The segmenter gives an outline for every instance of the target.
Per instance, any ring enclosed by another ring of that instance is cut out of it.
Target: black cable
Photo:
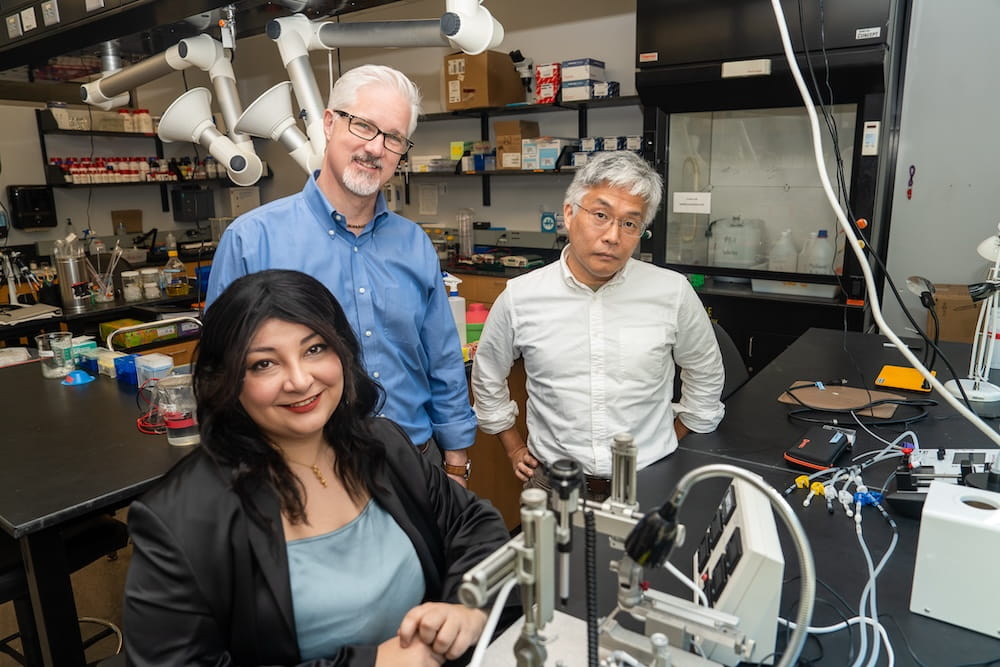
[[[597,613],[596,556],[596,537],[595,518],[592,510],[588,509],[584,511],[585,534],[586,601],[587,625],[588,663],[589,667],[598,667],[598,636]]]
[[[991,667],[989,666],[1000,664],[1000,657],[991,659],[987,658],[982,661],[977,662],[961,663],[952,667]]]
[[[815,424],[835,426],[841,426],[845,424],[851,424],[860,423],[866,427],[898,425],[909,426],[915,423],[922,421],[927,418],[928,414],[927,410],[921,409],[919,413],[911,417],[883,420],[876,422],[860,420],[856,421],[852,420],[850,422],[815,418],[802,416],[809,412],[831,412],[824,410],[804,409],[793,410],[788,413],[788,418],[792,420],[811,424]]]
[[[928,667],[916,654],[913,649],[906,634],[903,630],[901,626],[891,614],[885,613],[879,614],[879,619],[885,618],[892,621],[897,628],[907,650],[913,659],[919,667]]]
[[[800,32],[806,64],[811,77],[816,95],[819,99],[817,105],[824,117],[833,145],[833,152],[837,166],[836,170],[839,194],[843,194],[844,208],[850,226],[858,238],[864,238],[856,224],[854,214],[850,205],[846,182],[846,177],[835,124],[823,101],[809,52],[802,15],[802,1],[798,0]],[[889,292],[894,296],[903,313],[916,332],[934,352],[935,358],[939,355],[957,385],[962,398],[968,408],[972,410],[970,402],[955,370],[951,363],[938,347],[936,333],[933,343],[916,322],[910,312],[878,252],[869,252],[866,256],[871,257],[884,276],[890,288]],[[833,106],[833,94],[829,79],[830,72],[828,54],[825,43],[825,13],[823,0],[819,1],[820,16],[819,26],[821,38],[820,48],[823,55],[826,75],[825,83],[830,96],[830,105]],[[838,276],[841,288],[845,288]]]
[[[793,393],[797,390],[814,387],[816,383],[795,385],[785,390],[787,395],[808,411],[836,413],[854,413],[875,408],[884,405],[892,405],[918,407],[931,407],[939,405],[935,399],[903,399],[889,398],[876,400],[860,405],[849,408],[824,408],[807,404]],[[846,381],[833,381],[828,384],[846,384]],[[889,422],[878,422],[884,424]]]
[[[929,371],[932,371],[936,361],[938,349],[940,326],[939,317],[934,306],[933,305],[928,309],[934,325],[934,332],[933,337],[934,345],[930,347],[933,349],[933,353],[931,357],[930,364],[926,366]]]

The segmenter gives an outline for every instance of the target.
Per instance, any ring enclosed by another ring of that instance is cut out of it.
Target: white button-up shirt
[[[523,356],[527,380],[527,445],[534,456],[547,464],[568,456],[581,464],[586,475],[611,476],[611,443],[616,433],[631,432],[638,450],[639,470],[676,450],[675,415],[693,432],[711,432],[725,415],[720,397],[724,381],[723,363],[711,323],[700,300],[684,275],[632,259],[610,280],[595,291],[573,277],[566,262],[565,248],[560,261],[509,281],[489,313],[477,350],[471,378],[480,429],[493,435],[514,426],[518,410],[506,382],[513,362]],[[682,368],[682,398],[673,405],[675,363]]]

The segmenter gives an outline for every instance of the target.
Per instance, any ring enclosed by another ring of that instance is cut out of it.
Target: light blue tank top
[[[415,550],[408,537],[389,514],[371,499],[358,517],[348,524],[330,533],[288,542],[287,547],[293,608],[299,648],[303,660],[332,657],[340,647],[347,645],[376,645],[394,636],[406,612],[422,602],[425,590],[424,576]]]

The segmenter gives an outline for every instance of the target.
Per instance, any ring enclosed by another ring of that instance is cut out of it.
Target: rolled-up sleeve
[[[474,409],[481,429],[488,434],[500,433],[514,426],[519,407],[510,397],[508,378],[512,365],[519,355],[514,338],[515,326],[509,291],[505,290],[493,305],[484,326],[473,363],[472,376],[472,387],[474,399]]]
[[[725,414],[725,408],[720,399],[725,380],[724,365],[713,327],[699,298],[691,287],[685,284],[681,291],[681,303],[678,313],[676,344],[673,351],[676,364],[681,368],[680,376],[682,385],[680,402],[673,404],[674,413],[689,430],[699,433],[707,433],[715,430]]]

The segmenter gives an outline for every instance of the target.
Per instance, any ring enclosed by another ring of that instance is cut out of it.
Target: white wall
[[[985,280],[988,264],[976,254],[976,245],[996,232],[1000,214],[1000,190],[997,186],[997,155],[1000,148],[996,126],[996,110],[1000,102],[1000,88],[996,83],[995,64],[997,52],[996,27],[1000,22],[1000,5],[994,0],[967,0],[960,11],[949,0],[923,0],[914,3],[902,109],[897,173],[895,180],[888,262],[889,272],[918,322],[923,325],[927,317],[917,298],[906,290],[906,277],[919,274],[937,283],[968,284]],[[904,331],[905,318],[886,288],[886,318],[897,333]],[[906,195],[911,165],[915,168],[911,200]]]
[[[538,64],[580,57],[594,57],[606,61],[608,78],[622,82],[622,95],[634,94],[634,0],[610,3],[602,0],[487,0],[486,5],[505,28],[506,37],[499,51],[519,49]],[[420,185],[442,185],[438,216],[420,216],[415,201],[403,213],[417,220],[450,224],[458,207],[472,207],[476,218],[514,229],[537,230],[539,206],[559,206],[569,177],[494,177],[492,206],[483,208],[479,178],[421,179]],[[71,216],[77,229],[89,226],[99,235],[111,235],[110,210],[137,208],[143,210],[145,227],[192,229],[192,223],[176,223],[160,208],[160,189],[154,186],[56,190],[56,206],[61,220]],[[422,89],[425,113],[442,111],[442,60],[451,50],[444,47],[399,49],[343,49],[338,52],[310,54],[317,80],[325,98],[328,89],[329,57],[336,73],[367,62],[391,65],[408,74]],[[45,182],[34,117],[34,105],[0,103],[0,147],[2,196],[5,204],[7,184],[36,184]],[[246,106],[269,87],[287,78],[274,44],[263,35],[238,40],[234,63],[242,102]],[[299,191],[306,177],[280,146],[270,141],[254,140],[259,154],[269,163],[276,177],[259,182],[262,202]],[[479,139],[478,121],[424,123],[415,134],[415,154],[447,154],[449,141]],[[442,0],[415,0],[400,2],[343,17],[344,22],[436,18],[444,11]],[[637,107],[601,110],[590,114],[590,134],[638,134],[641,130],[641,115]],[[185,89],[182,75],[176,72],[137,90],[137,103],[158,116]],[[543,135],[577,136],[576,113],[566,112],[524,117],[538,121]],[[54,230],[34,231],[11,230],[9,245],[54,239],[63,234],[62,225]],[[188,87],[210,86],[206,73],[191,69],[185,72]],[[166,146],[167,155],[194,155],[194,149],[190,144]],[[88,140],[72,139],[70,149],[87,156]],[[49,155],[59,155],[59,151],[50,145]],[[217,212],[222,197],[217,195]]]

